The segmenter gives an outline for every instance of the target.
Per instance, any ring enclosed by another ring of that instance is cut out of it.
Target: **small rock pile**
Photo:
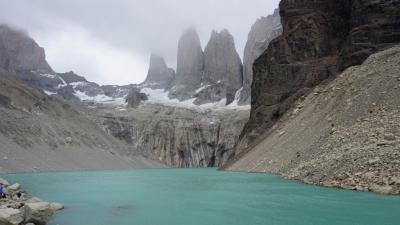
[[[0,225],[45,225],[51,218],[56,211],[62,210],[64,206],[58,203],[53,203],[45,202],[35,197],[29,198],[26,192],[21,189],[21,185],[17,183],[12,185],[11,185],[4,179],[0,178],[0,184],[3,188],[4,193],[6,194],[6,198],[0,198]]]

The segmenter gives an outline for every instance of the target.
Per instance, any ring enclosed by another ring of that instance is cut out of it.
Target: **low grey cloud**
[[[48,61],[56,71],[62,72],[73,70],[93,81],[103,84],[117,84],[138,83],[144,80],[148,69],[148,59],[152,51],[165,57],[169,66],[176,68],[176,52],[178,39],[185,28],[190,27],[197,28],[204,48],[208,40],[212,29],[219,30],[226,28],[234,35],[238,52],[242,56],[248,33],[252,25],[259,17],[271,14],[278,5],[280,0],[120,0],[116,1],[106,0],[2,0],[0,10],[0,23],[6,23],[26,30],[46,51]]]

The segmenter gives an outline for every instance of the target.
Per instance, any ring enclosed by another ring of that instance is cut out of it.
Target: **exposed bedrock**
[[[235,100],[236,94],[241,88],[243,84],[243,79],[242,62],[236,50],[233,36],[225,29],[219,32],[213,31],[204,52],[201,47],[199,36],[194,29],[187,29],[179,40],[178,49],[177,71],[176,75],[169,89],[169,97],[177,99],[181,101],[190,99],[194,99],[194,104],[199,105],[218,102],[226,99],[226,104],[230,104]]]
[[[341,53],[340,64],[340,68],[344,69],[350,66],[360,64],[368,57],[372,54],[383,49],[387,49],[400,41],[400,0],[376,0],[372,1],[360,0],[352,0],[350,6],[351,15],[349,23],[349,33],[343,49]]]
[[[103,114],[97,116],[99,124],[111,135],[130,144],[134,152],[139,152],[152,159],[159,160],[172,167],[200,167],[221,166],[230,158],[233,153],[234,147],[241,131],[248,118],[248,111],[230,111],[217,113],[193,111],[188,109],[148,104],[135,109],[129,109],[116,114],[107,113],[107,111],[113,109],[104,109],[96,112]]]
[[[276,9],[274,14],[264,17],[259,18],[253,25],[249,34],[247,42],[245,47],[243,61],[243,89],[241,92],[240,100],[239,104],[250,104],[251,92],[251,87],[253,76],[253,64],[256,59],[267,49],[270,42],[275,38],[280,35],[282,31],[281,20],[279,13],[279,9]]]
[[[395,47],[372,55],[360,66],[355,66],[347,69],[332,81],[322,83],[313,89],[313,92],[297,100],[291,109],[260,139],[254,145],[249,152],[225,168],[229,170],[253,172],[270,172],[280,174],[286,178],[300,180],[306,183],[330,187],[337,187],[360,191],[371,191],[383,194],[400,194],[400,114],[399,110],[400,98],[400,47]]]
[[[370,54],[394,45],[400,41],[399,33],[399,18],[400,12],[399,1],[360,1],[332,0],[328,1],[322,0],[282,0],[280,4],[280,14],[282,18],[283,33],[271,42],[268,48],[255,62],[253,66],[254,75],[252,87],[251,116],[243,131],[237,150],[238,155],[262,134],[268,131],[297,98],[307,93],[310,89],[324,80],[337,74],[339,70],[351,65],[361,63]],[[380,26],[378,32],[373,28]]]
[[[242,86],[243,81],[242,68],[242,62],[236,50],[233,36],[229,32],[229,31],[225,29],[220,32],[213,31],[210,39],[205,49],[204,56],[205,60],[204,69],[204,76],[202,80],[203,85],[215,86],[214,89],[218,89],[220,93],[220,100],[227,97],[227,104],[230,104],[234,99],[236,93]],[[211,97],[217,95],[214,91],[204,88],[201,96],[204,98],[197,98],[197,104],[202,104],[216,101]],[[207,93],[209,96],[207,99]]]
[[[153,88],[164,89],[168,88],[173,80],[175,75],[175,71],[172,69],[167,67],[167,65],[163,57],[159,56],[155,54],[152,54],[150,58],[150,64],[148,74],[146,78],[146,79],[142,85],[149,86]]]
[[[39,71],[42,73],[52,73],[53,71],[47,62],[46,62],[44,49],[39,46],[35,41],[22,31],[16,30],[6,25],[0,25],[0,67],[6,70],[11,72],[15,72],[21,70],[30,70]]]
[[[203,75],[204,61],[204,54],[201,46],[200,39],[196,31],[192,28],[186,30],[179,40],[178,46],[177,69],[175,78],[172,85],[174,85],[170,91],[170,98],[176,98],[180,100],[186,100],[192,97],[196,89],[200,87],[201,81]]]

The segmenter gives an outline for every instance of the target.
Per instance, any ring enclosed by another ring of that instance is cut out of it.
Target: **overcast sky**
[[[48,62],[58,72],[64,72],[72,70],[90,80],[102,84],[118,84],[139,83],[143,81],[147,73],[150,53],[154,52],[165,57],[169,66],[176,69],[176,58],[177,42],[183,30],[190,26],[195,27],[199,34],[204,48],[213,29],[219,30],[226,28],[234,35],[238,52],[242,56],[248,33],[252,25],[259,17],[271,14],[278,5],[280,0],[0,0],[0,23],[5,23],[26,30],[41,46],[45,48]]]

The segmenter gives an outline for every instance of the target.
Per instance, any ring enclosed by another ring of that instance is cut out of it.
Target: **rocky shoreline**
[[[43,201],[36,197],[30,197],[26,192],[21,189],[21,185],[17,183],[10,185],[9,182],[1,178],[0,179],[0,185],[3,189],[4,195],[5,193],[5,198],[0,198],[0,225],[43,225],[47,224],[55,212],[62,210],[64,206],[58,203],[51,203]]]

